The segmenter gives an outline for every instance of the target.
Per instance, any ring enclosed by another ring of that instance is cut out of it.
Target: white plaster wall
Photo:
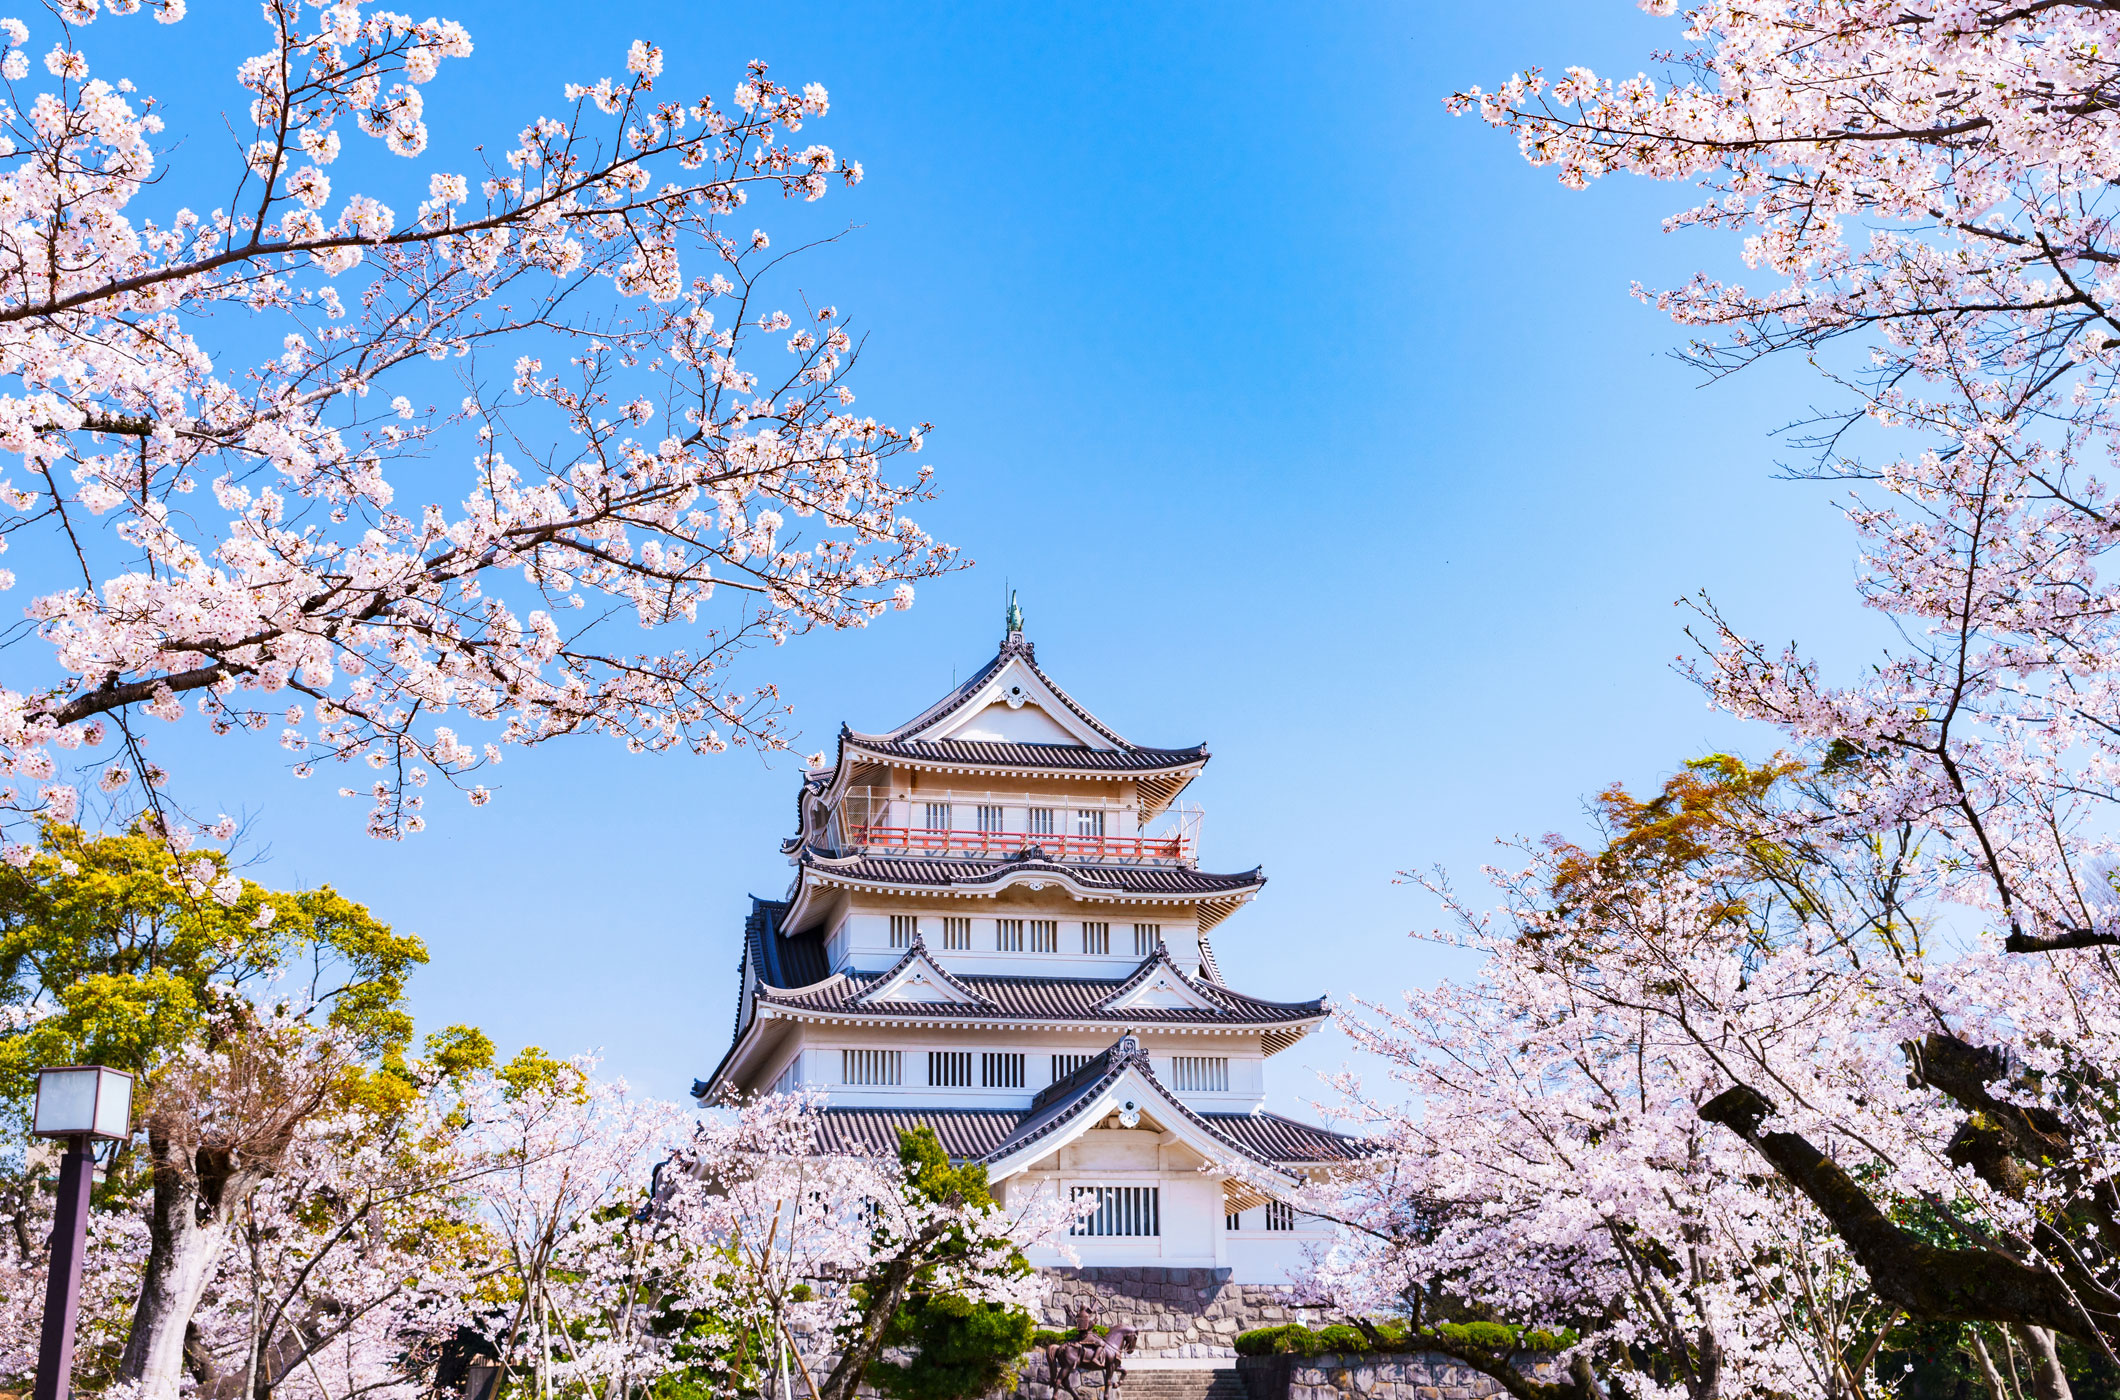
[[[945,968],[956,974],[1117,979],[1131,975],[1143,959],[1134,952],[1134,923],[1157,923],[1173,959],[1190,974],[1199,963],[1197,921],[1191,905],[1166,906],[1042,905],[1005,906],[983,901],[939,901],[890,909],[857,906],[835,929],[830,946],[832,971],[881,972],[892,966],[906,950],[890,946],[890,918],[893,913],[916,916],[925,946]],[[998,948],[998,919],[1052,918],[1058,921],[1059,953],[1031,953],[1027,931],[1024,952],[1003,951]],[[944,948],[944,917],[970,918],[972,947],[967,951]],[[1083,923],[1109,923],[1111,953],[1104,955],[1085,954]]]
[[[767,1061],[767,1069],[750,1082],[766,1088],[797,1049],[805,1053],[804,1083],[822,1088],[830,1104],[846,1107],[1027,1109],[1033,1097],[1053,1082],[1052,1057],[1056,1054],[1095,1055],[1110,1047],[1122,1032],[1035,1032],[1004,1029],[969,1031],[894,1025],[840,1027],[793,1023],[795,1035],[789,1048]],[[1151,1032],[1141,1036],[1156,1074],[1169,1086],[1172,1055],[1226,1055],[1231,1061],[1231,1090],[1227,1093],[1186,1092],[1175,1096],[1198,1112],[1246,1112],[1264,1100],[1263,1059],[1257,1035],[1156,1035]],[[927,1084],[929,1050],[972,1051],[974,1077],[980,1074],[979,1054],[986,1051],[1016,1051],[1025,1054],[1025,1082],[1021,1089],[934,1087]],[[904,1054],[902,1084],[886,1087],[846,1086],[842,1081],[842,1048],[898,1049]]]

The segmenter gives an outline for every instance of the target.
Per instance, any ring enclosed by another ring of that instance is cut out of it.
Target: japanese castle
[[[1226,986],[1209,937],[1264,887],[1262,872],[1210,873],[1197,867],[1199,810],[1178,800],[1209,759],[1206,747],[1146,748],[1119,737],[1043,672],[1012,601],[1005,642],[983,669],[909,722],[882,735],[841,730],[835,759],[812,768],[798,792],[798,831],[783,844],[795,874],[784,899],[754,899],[747,923],[734,1042],[713,1076],[693,1086],[701,1101],[807,1085],[823,1091],[826,1144],[895,1151],[897,1128],[931,1124],[953,1159],[983,1162],[1001,1199],[1024,1189],[1056,1189],[1094,1202],[1071,1243],[1082,1265],[1213,1268],[1235,1283],[1281,1283],[1319,1231],[1272,1194],[1353,1155],[1356,1140],[1263,1110],[1265,1060],[1307,1036],[1327,1016],[1322,1000],[1265,1000]]]

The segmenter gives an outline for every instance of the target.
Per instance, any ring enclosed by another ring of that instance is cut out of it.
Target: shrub
[[[1492,1322],[1445,1323],[1416,1333],[1404,1320],[1387,1320],[1373,1325],[1387,1349],[1422,1350],[1424,1336],[1507,1354],[1516,1351],[1557,1352],[1575,1344],[1578,1336],[1571,1330],[1528,1329]],[[1239,1356],[1343,1354],[1379,1351],[1359,1328],[1339,1323],[1316,1329],[1293,1323],[1239,1333],[1233,1345]]]
[[[1300,1324],[1287,1324],[1282,1326],[1256,1329],[1241,1333],[1235,1338],[1234,1347],[1239,1355],[1268,1355],[1287,1354],[1316,1355],[1318,1349],[1314,1344],[1315,1338],[1310,1329]]]

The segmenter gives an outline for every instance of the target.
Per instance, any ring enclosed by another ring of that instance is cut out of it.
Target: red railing
[[[854,843],[867,848],[930,855],[1011,856],[1024,849],[1037,846],[1056,859],[1099,861],[1160,861],[1183,862],[1191,859],[1190,843],[1184,835],[1155,836],[1089,836],[866,825],[854,827]]]

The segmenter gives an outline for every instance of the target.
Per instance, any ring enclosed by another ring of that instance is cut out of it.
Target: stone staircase
[[[1118,1400],[1247,1400],[1247,1392],[1240,1375],[1233,1365],[1210,1369],[1128,1369],[1117,1389]]]

